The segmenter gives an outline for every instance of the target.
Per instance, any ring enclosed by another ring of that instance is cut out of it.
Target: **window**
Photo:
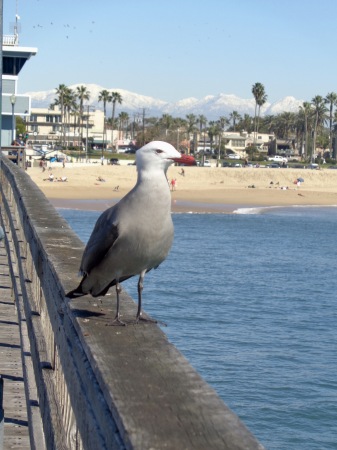
[[[238,139],[233,139],[232,142],[232,146],[235,147],[243,147],[244,145],[243,146],[243,141]]]
[[[61,121],[61,116],[59,115],[47,115],[46,118],[46,122],[51,123],[60,123]]]

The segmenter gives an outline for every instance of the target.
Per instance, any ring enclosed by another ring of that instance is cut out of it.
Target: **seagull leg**
[[[122,289],[119,282],[117,280],[116,285],[116,293],[117,301],[116,314],[114,320],[106,325],[119,325],[126,326],[126,325],[120,318],[120,300],[119,295],[122,290]]]
[[[136,323],[140,322],[138,321],[140,320],[144,320],[142,316],[142,298],[143,284],[144,278],[146,271],[142,271],[139,278],[138,285],[138,308],[136,316]]]
[[[138,307],[136,317],[136,325],[140,321],[151,323],[159,323],[165,326],[166,326],[166,324],[162,322],[158,322],[157,320],[149,318],[144,318],[142,314],[142,299],[143,283],[146,272],[146,270],[145,270],[141,272],[138,283]]]

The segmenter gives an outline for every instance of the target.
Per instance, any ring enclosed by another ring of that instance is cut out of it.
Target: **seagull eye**
[[[158,154],[159,154],[163,153],[163,151],[158,149],[154,151]]]

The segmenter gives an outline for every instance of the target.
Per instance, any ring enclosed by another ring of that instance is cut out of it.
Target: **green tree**
[[[24,137],[27,132],[26,129],[26,125],[22,117],[18,116],[16,116],[15,119],[16,119],[15,122],[16,136],[19,136],[17,135],[22,134]]]

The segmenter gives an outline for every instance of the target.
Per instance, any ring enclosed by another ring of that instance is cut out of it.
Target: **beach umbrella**
[[[300,177],[297,179],[297,181],[302,182],[304,182],[304,179]]]

